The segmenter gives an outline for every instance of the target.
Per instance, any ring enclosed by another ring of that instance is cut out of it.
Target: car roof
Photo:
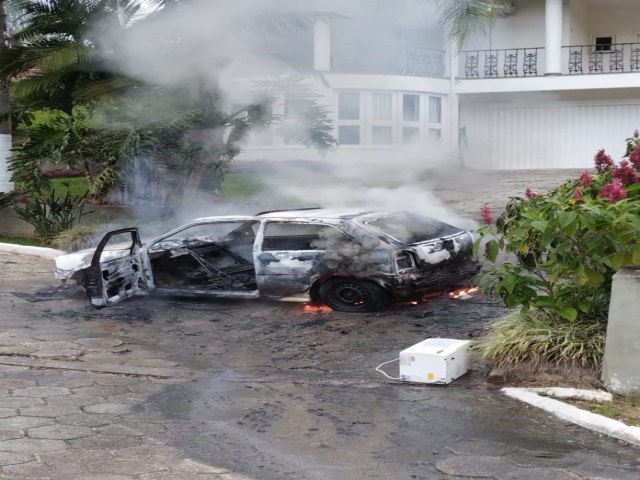
[[[215,221],[248,221],[262,219],[305,219],[309,220],[314,219],[334,220],[351,219],[360,216],[372,214],[377,214],[382,215],[391,213],[393,212],[369,211],[361,209],[353,209],[343,208],[339,209],[307,208],[309,209],[285,210],[277,210],[261,212],[253,216],[247,215],[236,215],[238,216],[229,215],[202,217],[191,220],[192,223]]]
[[[293,218],[316,219],[320,218],[327,219],[349,219],[372,212],[361,209],[353,209],[344,208],[336,209],[314,208],[307,208],[309,209],[287,210],[281,210],[262,212],[256,215],[262,218],[284,218],[288,219]]]

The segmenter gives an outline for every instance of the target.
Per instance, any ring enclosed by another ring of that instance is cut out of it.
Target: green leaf
[[[574,308],[570,307],[568,307],[559,311],[558,314],[562,317],[570,321],[574,321],[576,320],[578,315],[578,311]]]
[[[499,245],[497,240],[493,239],[486,243],[485,248],[485,256],[489,261],[494,262],[496,261],[499,250]]]
[[[612,268],[616,271],[620,270],[624,266],[633,263],[633,257],[631,252],[618,252],[611,256],[611,262]]]
[[[531,224],[532,228],[533,228],[538,231],[544,233],[547,229],[549,222],[545,220],[535,220],[537,221],[532,221]]]
[[[604,275],[601,273],[588,267],[580,266],[577,271],[576,282],[579,286],[583,286],[592,287],[596,288],[600,286],[604,283],[605,279]]]
[[[562,228],[566,228],[568,226],[577,219],[577,215],[575,212],[571,211],[567,211],[563,212],[558,213],[558,221],[560,225]]]
[[[581,311],[585,313],[589,313],[590,312],[592,308],[590,302],[584,300],[580,302],[579,301],[578,307],[580,310]]]

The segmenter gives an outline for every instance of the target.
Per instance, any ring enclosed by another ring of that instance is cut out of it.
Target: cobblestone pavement
[[[0,478],[69,480],[236,479],[447,479],[451,478],[540,479],[635,479],[639,477],[640,451],[557,420],[540,411],[530,409],[486,387],[481,367],[445,389],[396,384],[379,376],[372,367],[395,356],[398,350],[429,336],[474,337],[502,308],[484,299],[454,303],[444,296],[420,306],[400,307],[385,313],[361,316],[333,313],[302,313],[298,305],[271,303],[200,302],[148,297],[97,312],[77,293],[41,288],[49,283],[49,261],[0,253],[0,266],[4,274],[0,300]]]
[[[640,478],[640,450],[560,421],[508,398],[486,386],[484,366],[477,363],[471,373],[445,388],[400,384],[383,379],[372,368],[420,339],[436,336],[474,339],[487,323],[503,312],[501,306],[482,297],[460,302],[441,296],[418,306],[401,306],[383,313],[358,316],[335,313],[306,313],[297,305],[260,302],[209,302],[149,296],[96,312],[77,289],[62,291],[52,286],[51,261],[0,253],[0,469],[0,478],[69,480],[292,479],[426,479],[481,478],[528,480],[628,480]],[[542,191],[561,181],[555,173],[527,177],[500,175],[500,195],[520,193],[527,185]],[[442,178],[437,183],[443,197],[461,212],[468,212],[476,201]],[[472,194],[499,204],[496,189],[477,188]]]

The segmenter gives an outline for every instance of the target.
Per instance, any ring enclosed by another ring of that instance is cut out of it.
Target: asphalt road
[[[400,350],[429,337],[475,338],[489,321],[502,314],[502,307],[479,295],[468,300],[453,300],[444,295],[418,305],[400,305],[380,314],[306,313],[300,304],[259,302],[204,301],[148,296],[98,311],[91,308],[79,290],[59,291],[50,278],[50,261],[0,253],[1,282],[0,313],[0,478],[101,479],[426,479],[473,478],[522,479],[634,479],[640,478],[640,451],[524,406],[486,385],[486,368],[476,363],[471,373],[446,387],[413,385],[390,381],[373,370],[378,363],[395,358]]]

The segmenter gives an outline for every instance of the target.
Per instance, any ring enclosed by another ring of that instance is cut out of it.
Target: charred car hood
[[[440,265],[444,263],[449,263],[467,260],[473,256],[473,240],[471,234],[465,231],[462,231],[457,234],[425,242],[411,246],[411,249],[417,256],[421,265],[427,267],[433,265]]]

